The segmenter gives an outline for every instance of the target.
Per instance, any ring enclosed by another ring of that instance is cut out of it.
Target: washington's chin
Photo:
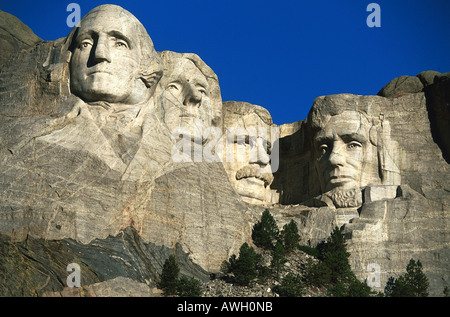
[[[81,84],[78,80],[71,85],[71,89],[73,93],[78,95],[87,100],[92,101],[103,101],[115,103],[128,103],[131,95],[131,89],[134,85],[127,80],[118,78],[108,73],[98,72],[86,76],[86,78]],[[123,85],[126,81],[127,85]]]

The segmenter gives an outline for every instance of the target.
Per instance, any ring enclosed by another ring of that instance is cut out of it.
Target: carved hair
[[[378,131],[381,126],[380,116],[381,112],[378,105],[364,102],[364,100],[360,100],[359,96],[348,94],[341,94],[339,95],[332,95],[316,98],[314,104],[309,113],[307,121],[309,126],[310,140],[312,141],[316,133],[320,130],[324,128],[331,117],[338,115],[346,111],[358,112],[363,118],[365,118],[370,126],[369,134],[370,142],[377,147],[379,144]]]
[[[226,102],[223,104],[224,114],[224,118],[232,114],[240,116],[244,116],[253,113],[257,115],[266,125],[271,126],[273,123],[272,118],[268,110],[258,105],[251,104],[247,102],[239,102],[234,101],[230,102]]]

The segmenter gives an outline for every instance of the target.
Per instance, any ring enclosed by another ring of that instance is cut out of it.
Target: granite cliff
[[[245,242],[252,243],[251,230],[264,208],[269,208],[280,226],[293,219],[299,227],[302,244],[314,246],[327,238],[335,226],[341,227],[347,236],[352,268],[360,280],[377,276],[373,289],[382,290],[389,277],[401,274],[410,258],[420,259],[430,283],[430,295],[439,295],[450,282],[449,222],[450,200],[449,166],[450,160],[450,75],[427,71],[394,79],[373,96],[344,94],[316,97],[307,119],[279,126],[275,125],[268,111],[260,106],[234,101],[222,102],[218,75],[194,53],[156,52],[147,30],[131,13],[117,6],[103,5],[89,12],[67,37],[53,41],[42,41],[18,20],[7,13],[1,11],[2,21],[12,21],[1,26],[0,90],[0,293],[4,296],[43,296],[65,290],[68,263],[80,264],[84,291],[102,296],[123,294],[152,296],[165,259],[173,253],[181,265],[181,273],[205,281]],[[127,38],[114,37],[103,44],[104,34],[91,38],[80,36],[100,24],[112,30],[119,29]],[[372,263],[378,269],[373,276]]]

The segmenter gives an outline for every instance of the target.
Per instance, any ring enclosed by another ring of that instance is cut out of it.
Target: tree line
[[[223,277],[226,281],[240,286],[248,286],[252,283],[259,282],[263,283],[270,277],[277,279],[289,255],[295,250],[300,250],[312,256],[307,260],[303,274],[289,272],[281,279],[280,284],[273,290],[281,296],[297,297],[303,295],[306,287],[315,286],[326,290],[327,296],[338,297],[361,297],[374,296],[401,297],[428,296],[429,281],[423,271],[421,262],[411,259],[406,268],[406,273],[396,278],[390,277],[383,292],[373,292],[366,281],[362,282],[357,278],[351,269],[345,238],[339,227],[335,227],[327,240],[314,247],[299,244],[300,238],[296,222],[292,220],[279,229],[276,221],[267,208],[262,213],[260,220],[253,226],[252,233],[253,244],[264,252],[269,252],[271,259],[269,266],[263,265],[263,256],[246,242],[241,245],[238,256],[233,254],[228,260],[224,260],[221,266]],[[174,256],[170,256],[164,264],[162,272],[158,286],[163,290],[165,295],[192,296],[201,296],[201,285],[198,280],[183,276],[179,278],[179,269]],[[447,288],[444,295],[449,293]]]

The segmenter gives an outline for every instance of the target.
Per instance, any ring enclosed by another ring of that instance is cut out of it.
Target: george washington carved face
[[[91,10],[81,21],[80,27],[74,32],[71,46],[72,54],[70,65],[71,92],[88,101],[105,101],[113,103],[136,104],[147,100],[152,92],[148,89],[152,84],[152,76],[159,71],[145,59],[150,59],[150,63],[157,57],[151,40],[141,23],[129,12],[120,7],[112,5],[104,5]]]

